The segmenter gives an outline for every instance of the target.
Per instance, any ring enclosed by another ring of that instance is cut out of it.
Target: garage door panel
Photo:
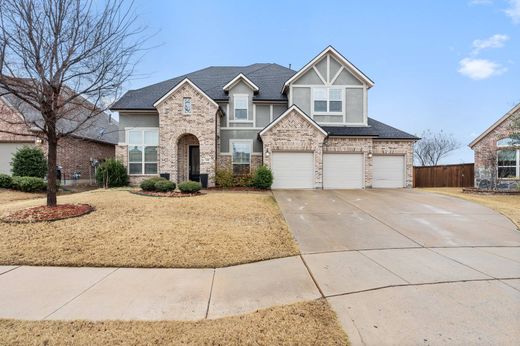
[[[5,174],[11,174],[11,165],[12,155],[20,148],[24,146],[32,146],[32,143],[0,143],[0,173]]]
[[[404,174],[405,170],[404,161],[404,156],[388,156],[378,155],[373,157],[373,188],[400,188],[404,187]]]
[[[305,152],[300,153],[296,152],[276,152],[272,153],[271,166],[274,178],[272,188],[275,189],[310,189],[314,188],[314,157],[313,153]]]
[[[339,154],[328,153],[323,155],[323,185],[325,189],[354,189],[363,188],[363,154],[349,154],[345,153]]]

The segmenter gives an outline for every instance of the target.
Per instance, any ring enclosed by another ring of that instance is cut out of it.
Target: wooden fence
[[[474,187],[474,164],[458,164],[450,165],[428,166],[418,166],[414,167],[414,187]]]

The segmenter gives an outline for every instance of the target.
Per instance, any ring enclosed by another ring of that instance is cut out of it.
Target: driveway
[[[520,233],[512,222],[489,208],[453,197],[412,190],[370,190],[312,191],[275,191],[275,196],[302,252],[302,257],[321,294],[331,303],[353,344],[381,345],[386,344],[517,344],[520,340]]]

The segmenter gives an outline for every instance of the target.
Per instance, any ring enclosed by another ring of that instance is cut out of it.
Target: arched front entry
[[[181,182],[189,180],[196,181],[200,181],[200,150],[199,141],[195,135],[191,134],[182,134],[177,141],[177,158],[178,156],[177,182]]]

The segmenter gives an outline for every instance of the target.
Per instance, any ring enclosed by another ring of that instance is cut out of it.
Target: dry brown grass
[[[0,205],[6,204],[12,202],[20,200],[25,200],[45,197],[45,193],[28,193],[17,191],[5,189],[0,189]]]
[[[0,223],[0,264],[76,266],[172,267],[219,267],[293,255],[300,253],[271,193],[210,193],[206,195],[187,198],[160,198],[136,195],[124,190],[96,190],[58,197],[58,203],[88,203],[95,207],[96,211],[83,217],[45,223],[21,224]],[[44,199],[21,201],[0,205],[0,215],[14,210],[44,204]]]
[[[461,188],[422,188],[421,190],[443,194],[457,197],[484,205],[504,215],[510,219],[520,228],[520,195],[500,195],[468,193],[463,193]]]
[[[78,321],[34,321],[0,320],[0,339],[4,345],[164,345],[270,345],[348,345],[348,338],[341,328],[333,311],[325,300],[318,300],[271,308],[245,315],[211,320],[204,320],[193,322],[170,321],[152,322],[133,321],[129,322],[115,321],[96,322]]]

